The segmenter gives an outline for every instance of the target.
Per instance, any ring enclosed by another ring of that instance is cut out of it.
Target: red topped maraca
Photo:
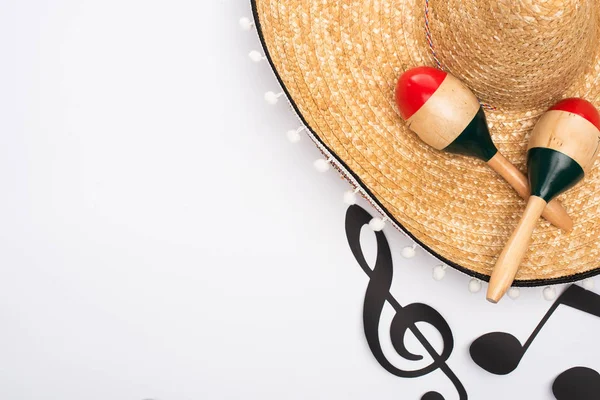
[[[527,163],[531,194],[526,208],[520,221],[499,257],[492,273],[487,293],[487,300],[497,303],[512,283],[522,260],[527,250],[531,236],[541,212],[549,201],[570,188],[580,181],[592,166],[599,149],[600,139],[600,115],[594,106],[585,100],[577,98],[570,98],[561,101],[549,109],[536,124],[530,138],[527,156]]]
[[[408,125],[423,141],[436,149],[479,158],[484,161],[511,185],[522,198],[527,199],[530,193],[527,178],[503,156],[499,153],[490,136],[485,114],[476,97],[463,83],[453,76],[443,71],[430,67],[423,66],[408,70],[399,78],[396,89],[396,102],[401,115]],[[543,213],[544,217],[553,224],[567,231],[572,228],[572,221],[561,205],[555,200],[548,204]]]

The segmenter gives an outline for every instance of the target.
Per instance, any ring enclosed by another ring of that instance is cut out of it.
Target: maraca
[[[423,66],[411,69],[401,75],[396,88],[396,101],[401,115],[408,125],[423,141],[436,149],[479,158],[484,161],[513,187],[522,198],[527,199],[530,193],[526,177],[503,156],[499,152],[492,141],[484,112],[474,94],[455,77],[435,68]],[[558,201],[551,201],[542,214],[549,222],[568,232],[572,227],[572,221]]]
[[[593,163],[600,143],[600,115],[592,104],[582,99],[570,98],[561,101],[549,109],[539,120],[533,130],[528,147],[527,162],[531,196],[520,221],[498,259],[490,279],[486,298],[493,303],[498,302],[512,283],[521,262],[527,250],[529,242],[537,221],[548,202],[573,186],[582,179]]]

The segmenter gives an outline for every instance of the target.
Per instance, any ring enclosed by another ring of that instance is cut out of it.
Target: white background
[[[305,137],[298,145],[290,145],[284,133],[300,124],[284,101],[273,107],[261,100],[265,91],[279,88],[266,63],[252,64],[246,54],[260,45],[256,33],[239,30],[238,17],[252,15],[246,0],[162,0],[2,0],[0,6],[0,398],[14,400],[59,399],[63,400],[336,399],[416,399],[429,390],[440,390],[449,400],[458,398],[447,378],[439,371],[418,379],[401,379],[387,373],[373,359],[362,333],[362,301],[368,279],[350,254],[345,238],[343,193],[349,186],[332,171],[321,175],[311,167],[319,154]],[[600,370],[599,319],[561,306],[513,374],[499,378],[480,369],[469,359],[468,346],[478,335],[495,330],[511,332],[523,342],[551,304],[541,298],[541,289],[525,289],[517,301],[505,299],[495,307],[484,300],[485,287],[476,295],[466,291],[469,278],[451,269],[441,283],[431,280],[431,269],[439,262],[419,249],[414,260],[401,259],[399,251],[411,241],[387,226],[395,264],[394,296],[403,304],[422,301],[441,311],[454,331],[455,347],[449,363],[474,399],[552,399],[550,384],[561,371],[579,364]],[[385,343],[391,311],[385,310],[381,337]],[[413,369],[423,363],[410,364],[387,352],[397,365]],[[434,331],[421,326],[433,343],[440,344]],[[408,339],[412,351],[424,353],[416,341]],[[372,235],[363,235],[374,258]]]

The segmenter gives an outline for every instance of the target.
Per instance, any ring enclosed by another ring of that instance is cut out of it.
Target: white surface
[[[260,47],[256,34],[240,30],[238,17],[251,15],[248,1],[6,0],[0,3],[0,187],[0,398],[14,400],[59,399],[63,400],[320,399],[416,399],[429,390],[441,390],[448,400],[457,398],[447,378],[439,371],[418,379],[401,379],[388,374],[373,359],[362,334],[362,300],[368,279],[350,254],[345,238],[343,193],[350,188],[332,170],[320,175],[311,165],[319,155],[306,138],[291,146],[285,133],[299,124],[284,100],[271,107],[263,101],[264,92],[280,90],[266,63],[251,63],[247,53]],[[496,307],[484,301],[485,288],[474,295],[467,290],[469,278],[449,268],[443,281],[432,281],[432,268],[440,263],[417,248],[417,257],[404,261],[399,254],[410,241],[388,227],[384,228],[395,255],[394,295],[403,304],[423,301],[439,310],[453,329],[456,347],[448,363],[467,388],[471,399],[552,399],[550,384],[560,371],[579,364],[600,370],[599,319],[561,306],[513,374],[499,378],[479,369],[470,359],[467,346],[479,335],[494,330],[508,331],[524,341],[551,303],[543,300],[541,289],[523,289],[518,300],[505,299]],[[416,367],[392,356],[399,366]],[[412,351],[423,352],[413,339]],[[383,323],[392,317],[387,308]],[[433,342],[437,336],[424,328]]]

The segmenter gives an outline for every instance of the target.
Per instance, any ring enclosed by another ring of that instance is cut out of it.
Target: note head
[[[557,400],[592,400],[597,399],[600,394],[600,374],[595,370],[585,367],[578,366],[567,370],[560,374],[555,380],[552,386],[552,390],[554,395]]]
[[[444,398],[440,393],[431,391],[425,394],[421,397],[421,400],[444,400]]]
[[[504,375],[508,374],[516,369],[523,355],[523,347],[517,338],[510,334],[502,332],[490,332],[476,339],[471,345],[469,350],[471,357],[476,364],[488,372],[498,375]]]

